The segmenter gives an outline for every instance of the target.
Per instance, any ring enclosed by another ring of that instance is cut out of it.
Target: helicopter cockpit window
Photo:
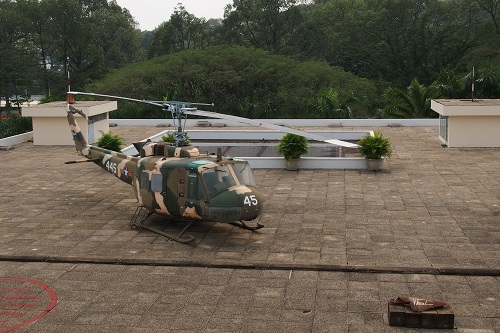
[[[256,187],[256,184],[250,167],[248,163],[242,162],[244,163],[236,163],[232,165],[234,172],[236,175],[240,184],[245,185]]]
[[[210,198],[223,191],[231,187],[236,185],[236,182],[232,176],[227,166],[220,166],[213,168],[202,171],[202,177],[208,197]]]

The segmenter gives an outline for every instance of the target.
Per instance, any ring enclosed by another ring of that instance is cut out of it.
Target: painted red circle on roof
[[[37,281],[19,278],[10,278],[0,277],[0,333],[8,332],[38,320],[49,313],[57,305],[57,295],[49,286]]]

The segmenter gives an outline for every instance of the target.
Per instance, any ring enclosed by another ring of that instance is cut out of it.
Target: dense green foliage
[[[124,139],[120,136],[118,135],[112,134],[112,132],[105,133],[101,131],[102,135],[97,141],[96,144],[97,146],[105,149],[114,151],[119,152],[121,151],[121,147],[126,144],[125,143]]]
[[[277,146],[277,153],[285,157],[285,159],[297,159],[309,152],[309,146],[307,138],[291,133],[286,133],[280,140]]]
[[[218,46],[195,51],[185,51],[166,56],[157,57],[149,61],[131,65],[110,74],[100,81],[86,88],[92,91],[127,96],[142,99],[156,99],[167,96],[169,100],[184,100],[198,102],[214,102],[218,111],[251,118],[284,118],[319,117],[323,116],[314,106],[318,92],[330,88],[340,91],[355,92],[361,102],[359,112],[368,112],[377,100],[377,90],[374,84],[367,80],[321,62],[310,62],[299,61],[289,57],[274,55],[260,49],[241,47]],[[161,115],[160,110],[155,111]]]
[[[427,118],[436,117],[437,113],[433,112],[431,108],[431,102],[433,91],[433,87],[423,87],[415,78],[406,90],[398,89],[400,88],[389,87],[386,91],[384,95],[389,102],[388,106],[382,110],[382,116],[386,118]]]
[[[5,119],[0,119],[0,139],[32,131],[32,122],[31,118],[25,117],[20,117],[12,115]]]
[[[15,0],[0,0],[0,96],[5,97],[45,92],[46,94],[64,91],[66,83],[64,79],[67,66],[67,57],[71,57],[73,87],[77,88],[102,77],[106,72],[137,60],[140,54],[140,31],[136,30],[134,21],[129,12],[117,5],[115,1],[99,0]]]
[[[69,55],[72,68],[72,85],[75,90],[85,86],[97,92],[158,100],[163,97],[170,99],[215,102],[217,111],[257,118],[304,117],[354,118],[367,117],[433,117],[426,105],[431,98],[471,98],[472,67],[475,66],[476,98],[500,98],[500,2],[495,0],[234,0],[226,7],[224,19],[207,19],[194,17],[179,3],[170,18],[153,31],[140,32],[129,12],[110,0],[0,0],[0,96],[7,97],[32,93],[36,90],[57,96],[65,91],[67,59]],[[112,117],[165,117],[159,110],[120,102],[120,111]],[[96,83],[111,71],[112,75]],[[136,62],[147,57],[150,61]]]
[[[390,141],[388,138],[383,137],[382,133],[375,130],[373,135],[368,134],[363,137],[358,141],[359,149],[359,153],[367,158],[372,159],[379,159],[385,157],[390,157],[392,154],[392,149]]]
[[[0,119],[0,139],[7,138],[7,137],[25,133],[33,130],[33,126],[30,118],[26,117],[19,117],[11,115],[5,119]]]

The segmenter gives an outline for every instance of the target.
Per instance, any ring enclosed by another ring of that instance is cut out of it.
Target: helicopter
[[[265,195],[258,190],[251,168],[246,160],[222,156],[220,147],[215,154],[201,154],[197,148],[190,144],[184,129],[187,115],[193,115],[232,120],[253,125],[266,127],[304,136],[311,139],[348,147],[358,147],[355,144],[281,126],[245,118],[208,111],[198,110],[195,106],[212,104],[165,101],[151,101],[101,94],[72,91],[68,89],[67,100],[67,118],[77,152],[87,159],[66,162],[66,164],[85,162],[93,162],[120,180],[132,186],[139,204],[130,222],[131,228],[143,228],[181,243],[188,243],[196,239],[190,235],[184,235],[191,225],[196,222],[214,222],[227,223],[252,231],[264,228],[263,224],[250,225],[246,222],[256,220],[263,212],[266,202]],[[73,106],[75,94],[116,99],[121,99],[154,105],[172,113],[172,119],[178,124],[173,136],[175,143],[144,141],[133,143],[139,153],[134,156],[101,148],[87,143],[75,119],[75,113],[85,118],[85,114]],[[165,215],[177,220],[189,222],[178,235],[173,235],[147,225],[146,220],[153,214]]]

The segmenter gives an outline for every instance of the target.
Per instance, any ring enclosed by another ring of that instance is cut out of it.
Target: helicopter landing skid
[[[154,212],[150,210],[143,206],[138,206],[130,222],[131,229],[139,228],[143,228],[144,224],[148,217],[152,215]]]
[[[144,223],[148,217],[152,215],[154,212],[150,210],[143,206],[138,206],[130,222],[130,224],[132,229],[136,228],[140,228],[145,229],[160,235],[178,242],[184,244],[194,241],[195,237],[188,235],[187,237],[183,237],[184,234],[194,222],[192,221],[187,225],[185,226],[178,236],[173,235],[164,232],[155,228],[148,226]]]
[[[258,222],[256,226],[250,226],[246,224],[242,221],[239,221],[235,222],[229,223],[235,226],[239,227],[243,229],[254,231],[255,231],[264,227],[265,226],[259,223]]]

